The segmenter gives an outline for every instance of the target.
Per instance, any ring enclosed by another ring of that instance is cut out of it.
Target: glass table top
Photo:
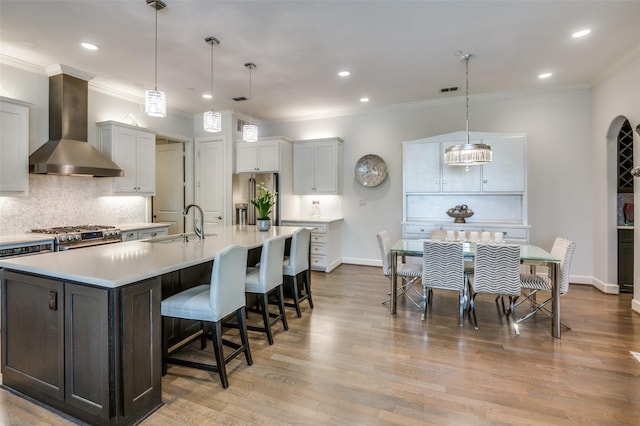
[[[560,260],[547,251],[537,246],[526,244],[517,244],[520,248],[520,257],[522,261],[537,262],[559,263]],[[392,246],[391,251],[399,254],[413,256],[421,256],[423,252],[423,242],[427,240],[423,239],[403,239],[398,241]],[[462,242],[463,248],[464,257],[473,257],[475,253],[476,242],[471,242],[466,241]],[[435,241],[437,240],[428,240]]]

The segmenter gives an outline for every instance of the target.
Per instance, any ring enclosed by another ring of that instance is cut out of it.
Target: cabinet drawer
[[[121,234],[122,240],[123,241],[133,241],[138,239],[138,232],[136,231],[128,231],[130,232],[125,232]]]
[[[312,233],[311,236],[311,243],[326,243],[327,241],[327,235],[325,234]]]
[[[418,224],[404,224],[404,234],[418,234],[424,238],[428,238],[432,231],[435,230],[440,229],[440,225]]]
[[[138,231],[138,239],[150,239],[168,235],[168,230],[166,229],[153,229],[149,230],[143,231]]]
[[[311,244],[311,254],[314,255],[326,255],[327,253],[325,244]]]
[[[311,225],[312,229],[312,231],[311,229],[312,234],[326,234],[327,232],[327,225],[325,224],[315,224]]]
[[[311,257],[311,267],[324,268],[326,268],[327,264],[326,257],[324,256],[318,256],[314,255],[312,256]]]
[[[503,232],[504,238],[509,239],[519,239],[528,240],[528,230],[524,228],[511,228],[489,227],[483,227],[483,231],[494,232]]]

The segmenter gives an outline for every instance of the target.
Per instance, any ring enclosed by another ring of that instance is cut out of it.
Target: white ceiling
[[[230,98],[249,95],[249,73],[243,63],[254,62],[252,115],[263,120],[336,114],[341,112],[464,95],[464,63],[456,54],[456,50],[474,54],[470,64],[470,94],[518,90],[531,90],[591,84],[627,57],[640,54],[640,1],[477,1],[270,0],[254,1],[164,0],[168,7],[158,13],[158,89],[166,92],[169,109],[198,114],[212,105],[200,95],[210,91],[210,47],[203,39],[212,34],[222,42],[215,49],[215,109],[249,112],[250,102],[235,102]],[[154,88],[154,34],[155,12],[144,0],[0,0],[0,54],[44,67],[60,63],[94,75],[93,82],[141,97],[146,89]],[[102,47],[98,52],[89,52],[78,45],[86,39]],[[583,39],[571,39],[572,32],[589,27],[593,32]],[[442,95],[440,87],[458,86],[460,91]],[[353,73],[348,79],[338,77],[336,73],[345,68]],[[553,72],[553,77],[543,81],[536,77],[543,71]],[[367,105],[358,101],[364,95],[371,99]]]

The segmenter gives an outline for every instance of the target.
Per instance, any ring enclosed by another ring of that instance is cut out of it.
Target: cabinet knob
[[[445,184],[448,182],[445,180],[444,179],[442,183]]]
[[[154,232],[150,234],[153,238],[154,237],[157,236],[157,232]]]
[[[483,183],[487,183],[489,181],[487,179],[483,179]]]
[[[436,184],[440,184],[440,180],[438,178],[435,182]]]

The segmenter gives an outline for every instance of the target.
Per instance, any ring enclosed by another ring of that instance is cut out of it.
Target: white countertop
[[[45,243],[54,241],[54,236],[50,234],[24,233],[26,234],[0,235],[0,246],[11,246],[23,244],[28,243],[36,243],[40,242]]]
[[[314,218],[308,217],[306,218],[292,218],[282,219],[281,222],[285,222],[306,223],[331,223],[345,220],[341,217],[326,217]]]
[[[255,226],[235,226],[216,228],[216,235],[207,236],[202,240],[192,237],[185,243],[180,235],[175,236],[175,241],[167,241],[168,236],[152,242],[136,241],[102,245],[73,250],[0,260],[0,267],[17,271],[43,275],[50,277],[108,288],[115,288],[213,260],[217,252],[231,244],[237,244],[252,248],[260,247],[266,239],[278,236],[291,236],[298,227],[273,227],[267,232],[259,232]]]

